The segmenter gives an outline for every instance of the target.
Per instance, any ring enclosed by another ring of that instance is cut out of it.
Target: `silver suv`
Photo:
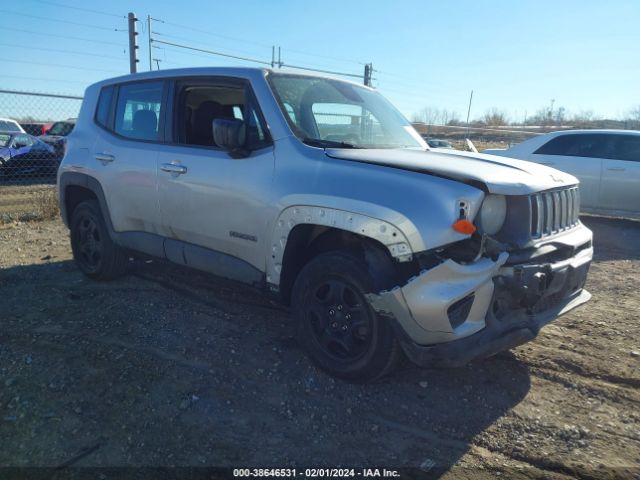
[[[319,366],[334,375],[351,380],[371,381],[389,372],[404,355],[419,365],[461,365],[475,358],[486,357],[534,338],[543,325],[591,298],[583,288],[593,253],[591,232],[579,222],[579,183],[573,176],[536,164],[501,157],[452,151],[432,152],[404,117],[373,89],[336,79],[245,68],[196,68],[145,73],[103,81],[89,87],[59,172],[58,183],[62,216],[71,231],[71,244],[78,268],[92,279],[109,280],[124,273],[129,256],[136,251],[260,287],[292,308],[299,342]]]

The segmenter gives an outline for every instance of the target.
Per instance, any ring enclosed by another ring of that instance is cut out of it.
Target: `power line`
[[[34,96],[48,97],[68,99],[82,100],[84,98],[81,96],[72,95],[64,94],[58,94],[35,92],[31,92],[16,90],[9,90],[1,89],[0,93],[17,95]]]
[[[187,42],[191,42],[194,40],[187,38],[171,34],[167,34],[162,32],[152,31],[152,36],[156,36],[165,37],[172,39],[182,40]],[[249,52],[245,50],[242,50],[234,48],[234,52],[240,53],[244,55],[253,56],[253,52]],[[268,46],[270,52],[273,46]]]
[[[28,14],[17,12],[10,11],[6,10],[0,10],[0,13],[4,13],[42,20],[50,21],[58,23],[63,23],[78,26],[108,31],[120,31],[114,28],[111,28],[98,25],[87,24],[79,22],[75,22],[66,20],[55,19]]]
[[[73,6],[59,3],[46,0],[31,0],[43,4],[47,4],[64,8],[72,9],[80,11],[88,12],[102,15],[107,16],[119,18],[126,18],[126,15],[120,15],[93,9],[82,7]]]
[[[306,70],[311,71],[330,74],[337,75],[352,77],[362,79],[362,75],[327,70],[301,66],[297,66],[289,64],[282,62],[280,66],[296,69]]]
[[[70,54],[81,55],[110,59],[121,60],[127,57],[119,57],[99,54],[86,52],[73,51],[69,50],[57,49],[50,49],[42,47],[31,47],[20,45],[10,44],[6,44],[0,43],[0,46],[15,48],[32,50],[39,51],[45,51],[49,52]]]
[[[333,64],[328,64],[323,62],[319,63],[314,61],[313,64],[318,67],[326,69],[331,70],[335,68],[341,68]],[[287,49],[286,52],[288,57],[290,56],[290,52],[292,52],[293,51]],[[295,54],[292,56],[297,57],[298,57],[302,54]],[[284,55],[285,51],[285,49],[282,49],[282,55]],[[364,63],[360,64],[359,62],[354,62],[352,63],[357,63],[364,66],[365,65]],[[303,60],[300,60],[303,62],[310,61],[307,59]],[[362,74],[358,76],[362,77]],[[327,57],[323,57],[321,58],[325,58]]]
[[[164,24],[184,29],[190,31],[197,32],[214,37],[227,39],[236,42],[241,42],[255,45],[271,49],[270,48],[273,46],[262,43],[215,33],[203,29],[195,28],[194,27],[166,21],[162,21]],[[361,65],[365,65],[365,63],[353,60],[302,51],[291,49],[285,47],[287,51],[302,55],[330,60]],[[191,40],[183,37],[181,39],[189,41]],[[167,36],[173,36],[168,34],[161,34]]]
[[[216,51],[198,48],[155,39],[153,39],[153,43],[158,43],[172,46],[189,50],[197,51],[214,55],[246,61],[266,65],[271,66],[271,62],[268,62],[256,59],[229,54],[224,53]]]
[[[164,24],[184,29],[190,31],[198,32],[203,34],[208,35],[213,37],[222,38],[236,42],[240,42],[264,47],[270,49],[271,45],[262,44],[262,43],[240,38],[237,38],[220,34],[217,34],[206,30],[171,22],[163,21]]]
[[[62,35],[49,33],[41,32],[34,31],[1,26],[0,29],[3,30],[7,30],[35,35],[47,36],[51,37],[82,41],[108,45],[112,45],[120,47],[124,46],[121,43],[106,41],[92,39],[84,37],[79,37]]]
[[[364,66],[367,63],[353,60],[336,57],[306,52],[290,49],[283,46],[283,50],[290,52],[295,53],[302,55],[330,60],[342,62],[355,64]]]
[[[82,66],[65,65],[48,63],[34,62],[27,61],[15,60],[4,58],[0,58],[0,61],[10,63],[15,63],[35,65],[51,67],[65,68],[86,71],[104,72],[109,73],[124,74],[120,71],[103,69],[89,68]]]
[[[193,47],[186,45],[169,42],[162,40],[152,39],[151,41],[155,44],[160,44],[172,46],[188,50],[191,50],[224,57],[237,59],[269,66],[273,66],[273,62],[264,61],[253,58],[224,53],[216,51]],[[288,64],[280,62],[280,67],[285,66],[289,68],[304,70],[356,78],[362,78],[362,75],[342,72],[331,70],[307,67],[298,65]],[[152,33],[159,34],[158,32],[150,32]]]

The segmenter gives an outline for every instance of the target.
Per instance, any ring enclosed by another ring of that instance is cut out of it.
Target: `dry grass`
[[[52,185],[27,185],[23,186],[12,186],[0,187],[0,224],[5,224],[17,221],[37,221],[50,220],[56,218],[59,214],[56,191]]]
[[[49,189],[38,192],[35,196],[35,204],[36,210],[39,216],[38,220],[50,220],[58,217],[60,213],[58,205],[58,200],[55,189]]]

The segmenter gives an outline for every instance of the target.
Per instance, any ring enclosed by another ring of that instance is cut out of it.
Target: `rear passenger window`
[[[559,136],[551,140],[534,152],[534,154],[556,155],[599,158],[612,158],[612,136],[605,134],[568,134]]]
[[[159,140],[159,124],[164,84],[160,81],[156,82],[137,82],[120,86],[118,96],[115,115],[115,132],[127,138],[143,140]]]
[[[96,111],[95,119],[98,124],[106,128],[110,128],[109,119],[110,111],[114,88],[113,86],[108,86],[110,87],[105,87],[101,90]]]

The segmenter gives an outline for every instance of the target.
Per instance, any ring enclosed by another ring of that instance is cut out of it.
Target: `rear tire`
[[[391,372],[403,357],[390,320],[380,316],[373,309],[366,298],[366,293],[378,293],[389,280],[381,277],[382,268],[373,273],[365,261],[353,252],[335,251],[318,255],[303,267],[297,278],[292,291],[292,307],[297,326],[297,338],[317,366],[334,376],[356,382],[372,382]]]
[[[123,250],[112,241],[99,205],[96,200],[89,200],[80,203],[74,210],[71,217],[70,228],[71,245],[75,262],[80,270],[87,276],[96,280],[110,280],[122,276],[125,272],[128,261],[128,257]]]

